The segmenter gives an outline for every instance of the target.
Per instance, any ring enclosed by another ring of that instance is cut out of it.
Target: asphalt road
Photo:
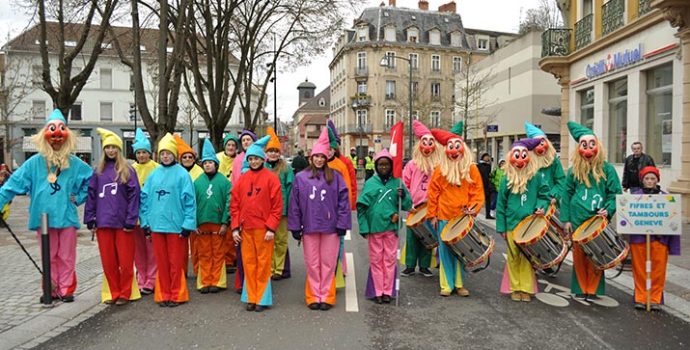
[[[304,303],[304,267],[301,250],[292,239],[290,245],[293,275],[291,279],[274,282],[274,307],[262,313],[246,312],[236,293],[228,291],[217,294],[202,295],[192,290],[193,282],[189,281],[191,302],[176,308],[161,308],[154,304],[150,296],[124,307],[110,307],[96,316],[43,345],[41,349],[372,349],[495,349],[518,347],[524,349],[687,349],[690,345],[690,324],[663,312],[648,313],[632,309],[631,296],[607,286],[608,306],[581,303],[572,299],[557,296],[558,286],[570,286],[570,266],[564,265],[557,278],[549,278],[549,294],[569,306],[555,307],[534,299],[529,303],[516,303],[498,292],[504,262],[505,244],[499,237],[491,265],[487,270],[467,276],[466,285],[472,294],[468,299],[455,296],[445,298],[438,295],[438,277],[426,278],[419,275],[402,278],[400,306],[375,304],[363,298],[368,266],[366,241],[354,233],[346,244],[346,251],[351,252],[355,267],[356,297],[347,298],[345,288],[338,291],[337,307],[327,312],[309,310]],[[359,309],[356,313],[346,311],[346,304],[349,309]],[[544,291],[546,284],[540,284],[540,290]]]

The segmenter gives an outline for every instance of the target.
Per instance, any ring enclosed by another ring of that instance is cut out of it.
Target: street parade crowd
[[[484,269],[496,243],[474,219],[484,205],[488,219],[495,209],[496,231],[507,243],[507,259],[499,289],[515,302],[529,302],[537,291],[535,271],[556,272],[572,245],[573,265],[571,291],[577,299],[594,300],[605,293],[604,269],[616,266],[631,252],[635,285],[634,304],[638,308],[645,303],[645,236],[632,236],[625,242],[607,224],[616,211],[615,196],[622,193],[621,183],[597,136],[590,129],[571,121],[567,125],[578,146],[572,154],[572,166],[564,173],[554,147],[541,129],[525,122],[527,138],[515,141],[499,170],[480,169],[462,137],[462,121],[449,130],[429,129],[416,119],[412,124],[417,142],[400,177],[394,176],[395,158],[386,148],[366,160],[367,180],[359,194],[353,162],[338,152],[340,137],[330,119],[298,172],[281,157],[281,144],[271,126],[261,138],[246,129],[238,138],[229,133],[223,140],[224,149],[216,153],[210,140],[205,138],[200,158],[179,136],[166,134],[159,140],[155,162],[151,144],[142,130],[137,129],[133,149],[137,160],[132,166],[124,156],[122,138],[113,132],[98,127],[103,154],[93,169],[74,155],[76,139],[59,110],[54,110],[43,129],[32,137],[39,151],[20,166],[11,176],[1,169],[0,205],[5,216],[15,195],[30,195],[28,227],[40,236],[40,215],[47,212],[53,296],[65,302],[73,301],[78,279],[75,272],[76,238],[80,222],[76,208],[85,203],[83,222],[96,236],[104,273],[101,298],[104,304],[123,305],[150,294],[161,307],[174,307],[191,300],[186,277],[196,275],[195,287],[202,295],[230,288],[240,293],[247,310],[260,312],[272,306],[272,282],[292,276],[288,243],[290,235],[302,246],[306,271],[305,304],[312,310],[328,310],[336,304],[336,289],[343,287],[348,268],[344,255],[344,236],[352,227],[352,211],[356,211],[358,231],[368,242],[369,272],[365,295],[378,304],[391,302],[396,296],[398,234],[406,212],[404,246],[400,260],[404,265],[403,277],[418,273],[431,278],[431,268],[438,267],[439,294],[469,297],[471,287],[465,283],[466,272]],[[657,309],[662,302],[668,254],[680,254],[679,236],[652,236],[652,267],[651,306]],[[659,171],[652,164],[630,171],[636,178],[633,193],[661,194]]]

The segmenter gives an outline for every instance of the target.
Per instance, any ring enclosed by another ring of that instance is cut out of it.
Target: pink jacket
[[[427,200],[427,191],[429,182],[432,174],[426,174],[421,171],[413,160],[410,160],[403,170],[402,177],[403,182],[411,194],[413,206],[417,206]]]

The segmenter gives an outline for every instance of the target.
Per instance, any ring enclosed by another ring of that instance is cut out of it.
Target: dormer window
[[[434,45],[440,45],[440,31],[437,29],[432,29],[429,33],[429,44]]]
[[[451,40],[451,46],[456,47],[460,47],[462,46],[461,33],[457,32],[453,32],[450,34]]]
[[[394,26],[390,25],[388,26],[386,26],[385,29],[384,35],[385,41],[389,41],[392,42],[396,41],[396,30]]]
[[[320,98],[318,102],[319,106],[324,107],[325,105],[325,100],[324,98]]]
[[[479,38],[478,40],[477,38],[477,48],[480,50],[488,50],[489,48],[489,43],[488,39],[483,38]]]
[[[362,26],[357,29],[357,41],[359,42],[368,41],[368,36],[369,32],[368,27],[364,26]]]
[[[410,43],[416,43],[420,40],[418,40],[419,36],[419,32],[417,28],[415,27],[409,27],[407,31],[407,41]]]

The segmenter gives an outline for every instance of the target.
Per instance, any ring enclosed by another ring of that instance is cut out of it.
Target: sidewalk
[[[84,228],[78,231],[77,256],[77,271],[78,285],[74,303],[55,303],[53,308],[44,308],[39,302],[41,291],[41,276],[27,257],[5,228],[0,228],[0,266],[4,267],[0,271],[0,330],[0,349],[32,348],[80,323],[105,308],[100,303],[100,289],[102,281],[102,269],[96,242],[91,242],[91,233]],[[20,196],[14,199],[7,222],[34,259],[41,266],[40,254],[35,232],[31,232],[27,230],[28,197]]]

